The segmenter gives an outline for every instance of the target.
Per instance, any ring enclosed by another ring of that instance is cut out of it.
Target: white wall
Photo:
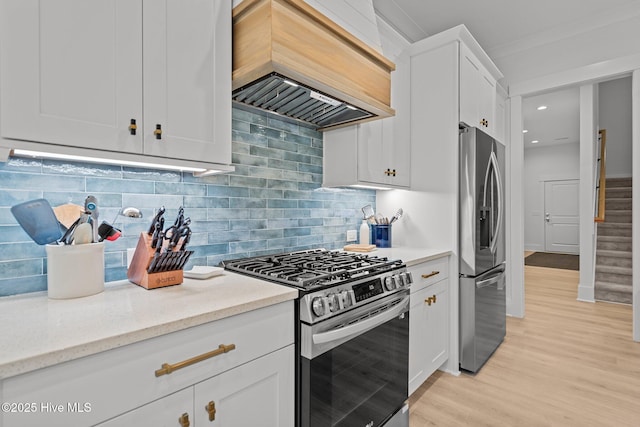
[[[631,103],[632,93],[632,84],[631,77],[627,77],[604,82],[599,84],[599,129],[606,129],[606,176],[610,178],[632,176],[632,107]]]
[[[374,9],[372,0],[305,0],[306,2],[365,43],[379,51],[382,51],[380,38],[377,26],[377,20]]]
[[[580,148],[579,143],[566,143],[553,146],[543,146],[524,149],[524,205],[525,217],[524,226],[525,250],[544,251],[544,181],[560,179],[579,179],[580,171]]]

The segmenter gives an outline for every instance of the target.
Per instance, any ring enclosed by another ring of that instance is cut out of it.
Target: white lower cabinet
[[[294,421],[294,325],[293,300],[192,327],[5,379],[0,384],[1,401],[16,405],[16,411],[0,413],[0,427],[25,427],[49,425],[92,426],[102,423],[106,426],[186,426],[182,415],[187,414],[190,425],[235,426],[249,425],[272,426],[292,426]],[[214,401],[217,424],[210,424],[205,406]],[[261,422],[245,424],[244,420],[254,419]]]
[[[294,345],[285,348],[195,385],[195,426],[236,427],[243,426],[294,427]]]
[[[289,346],[228,371],[183,390],[160,399],[100,424],[99,427],[159,426],[210,426],[223,427],[251,426],[294,427],[294,345]]]
[[[425,380],[447,361],[449,354],[450,324],[450,282],[448,278],[448,259],[444,258],[423,263],[409,268],[414,280],[411,291],[410,315],[409,362],[409,395],[423,384]]]

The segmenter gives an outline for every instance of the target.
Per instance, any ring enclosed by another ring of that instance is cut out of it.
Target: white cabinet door
[[[193,423],[193,412],[194,408],[193,401],[193,387],[191,387],[167,396],[153,402],[97,425],[97,427],[120,427],[143,426],[166,427],[178,427],[182,425],[188,425]]]
[[[385,163],[389,163],[389,159],[384,157],[383,121],[387,119],[383,119],[357,125],[358,132],[357,135],[358,155],[357,170],[358,180],[373,183],[387,183],[389,176],[384,173],[389,167],[384,168]]]
[[[231,1],[194,0],[186,2],[180,0],[144,1],[144,153],[156,156],[227,164],[231,163],[231,43]],[[161,127],[162,135],[155,135],[157,125]]]
[[[493,136],[496,125],[495,120],[496,86],[496,82],[469,49],[462,42],[460,45],[460,76],[459,109],[460,121],[465,123],[470,126],[478,127]]]
[[[195,426],[214,425],[218,427],[259,426],[264,427],[293,427],[295,414],[294,381],[294,345],[286,347],[195,385]]]
[[[449,337],[450,333],[449,322],[449,280],[445,279],[411,294],[410,323],[409,385],[409,394],[411,394],[448,359],[449,351]]]
[[[432,297],[432,303],[426,307],[429,314],[429,327],[431,334],[426,359],[427,367],[427,371],[430,375],[438,369],[448,358],[449,353],[450,323],[450,301],[449,280],[444,280],[428,288],[426,299]]]
[[[89,1],[85,0],[62,0],[53,2],[32,0],[3,0],[0,4],[0,79],[2,137],[8,138],[90,148],[107,148],[111,150],[142,153],[142,138],[130,135],[128,128],[131,119],[142,120],[142,0]]]

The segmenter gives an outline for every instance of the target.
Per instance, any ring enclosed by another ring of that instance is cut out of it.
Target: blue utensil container
[[[392,247],[392,229],[390,224],[386,225],[375,224],[371,226],[371,242],[375,244],[378,248],[388,248]]]

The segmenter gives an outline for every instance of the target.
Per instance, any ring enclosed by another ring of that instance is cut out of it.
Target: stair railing
[[[599,156],[596,163],[596,201],[594,221],[599,223],[605,221],[605,204],[606,182],[606,129],[599,130],[598,140]]]

